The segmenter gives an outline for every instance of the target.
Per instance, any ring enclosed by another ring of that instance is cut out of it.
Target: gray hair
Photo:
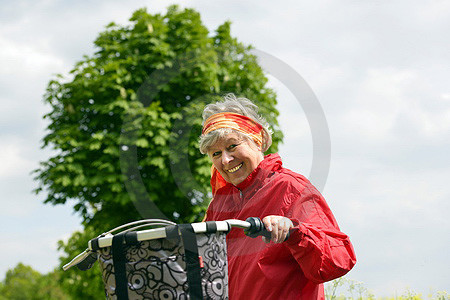
[[[240,114],[248,117],[252,119],[263,127],[262,135],[263,139],[261,150],[263,153],[272,145],[272,132],[267,121],[262,116],[258,114],[258,107],[253,102],[246,98],[242,97],[237,98],[234,94],[230,93],[223,97],[225,100],[206,105],[202,114],[203,120],[202,125],[204,125],[205,121],[211,116],[218,113],[229,112]],[[207,153],[208,149],[220,139],[231,133],[236,133],[242,137],[254,141],[247,135],[229,128],[221,128],[211,132],[206,135],[200,135],[199,145],[200,151],[203,154]]]

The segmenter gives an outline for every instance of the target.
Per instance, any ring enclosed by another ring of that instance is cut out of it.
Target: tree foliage
[[[58,272],[53,272],[46,275],[43,275],[33,269],[29,266],[20,263],[12,269],[7,271],[4,281],[0,283],[0,300],[48,300],[71,299],[58,284]]]
[[[75,200],[74,210],[82,216],[84,223],[104,229],[143,217],[164,216],[177,222],[193,222],[201,219],[208,198],[210,162],[197,151],[197,139],[201,130],[201,111],[205,104],[225,93],[232,92],[255,100],[276,131],[272,152],[282,138],[277,126],[276,97],[272,90],[266,87],[267,80],[255,57],[249,52],[250,47],[243,45],[230,35],[230,22],[224,22],[211,37],[196,11],[189,9],[180,10],[177,6],[170,6],[165,15],[148,13],[144,8],[134,12],[129,25],[123,26],[110,23],[94,42],[98,52],[79,61],[67,77],[59,76],[49,83],[44,99],[52,108],[45,118],[49,120],[48,133],[43,140],[43,146],[55,149],[57,154],[42,163],[35,176],[40,184],[36,192],[45,190],[47,194],[46,203],[63,204],[69,199]],[[163,213],[158,215],[155,206]]]

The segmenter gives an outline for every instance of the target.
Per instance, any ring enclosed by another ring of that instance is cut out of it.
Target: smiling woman
[[[224,101],[210,104],[205,107],[203,114],[203,128],[200,140],[200,152],[208,155],[213,164],[211,182],[213,197],[206,214],[205,221],[233,219],[245,220],[249,217],[261,217],[267,230],[271,232],[271,240],[251,239],[238,230],[233,230],[227,235],[228,255],[229,299],[324,299],[323,283],[346,274],[356,262],[354,251],[348,236],[340,231],[335,219],[323,197],[305,177],[282,167],[281,159],[278,154],[263,155],[271,144],[271,131],[268,124],[258,113],[258,107],[246,98],[236,98],[232,93],[224,96]]]
[[[237,99],[233,94],[229,94],[224,97],[225,102],[219,102],[207,105],[204,110],[203,115],[204,120],[202,134],[200,137],[200,150],[203,154],[207,153],[213,163],[213,179],[217,181],[212,186],[214,194],[216,189],[228,182],[236,185],[243,181],[259,164],[264,158],[264,153],[270,146],[272,142],[271,136],[272,132],[269,127],[268,123],[257,113],[258,107],[249,100],[245,98],[241,98]],[[216,173],[219,172],[221,176]]]

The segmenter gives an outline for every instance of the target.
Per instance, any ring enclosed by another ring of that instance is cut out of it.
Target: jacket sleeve
[[[333,215],[327,204],[321,194],[309,183],[308,183],[301,193],[291,194],[286,204],[285,216],[289,217],[294,224],[295,228],[291,231],[291,235],[286,243],[291,253],[298,263],[306,277],[313,282],[318,283],[329,281],[344,275],[355,265],[356,259],[353,247],[347,235],[341,232]]]

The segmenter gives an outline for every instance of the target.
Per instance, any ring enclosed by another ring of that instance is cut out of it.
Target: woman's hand
[[[284,241],[289,232],[290,228],[294,227],[294,226],[291,220],[287,218],[282,216],[271,215],[265,217],[262,221],[265,227],[271,234],[271,240],[269,241],[267,238],[263,237],[263,241],[268,244],[271,241],[275,243],[280,243]]]

